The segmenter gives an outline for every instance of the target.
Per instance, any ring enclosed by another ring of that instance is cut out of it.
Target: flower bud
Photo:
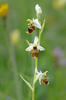
[[[42,10],[38,4],[36,4],[35,9],[37,14],[42,14]]]

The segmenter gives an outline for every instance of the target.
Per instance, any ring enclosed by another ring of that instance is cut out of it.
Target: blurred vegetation
[[[27,24],[26,20],[29,18],[35,18],[35,10],[34,8],[37,3],[40,5],[43,11],[42,20],[45,16],[46,22],[45,28],[44,30],[41,38],[41,44],[46,48],[45,52],[40,53],[39,58],[39,65],[38,67],[39,71],[42,70],[44,71],[47,70],[49,71],[48,75],[50,83],[47,87],[43,85],[40,85],[37,81],[36,90],[36,99],[34,100],[66,100],[66,77],[65,79],[66,73],[66,64],[64,63],[60,64],[59,61],[60,58],[57,59],[57,57],[53,52],[56,47],[59,47],[63,52],[61,59],[66,59],[66,53],[65,55],[66,47],[66,21],[66,5],[63,7],[59,9],[55,9],[52,4],[53,4],[53,0],[0,0],[0,3],[8,3],[9,7],[9,11],[6,22],[6,28],[4,25],[3,20],[4,19],[0,18],[0,100],[18,100],[18,96],[20,95],[20,100],[31,100],[31,95],[32,95],[30,90],[26,85],[20,78],[18,80],[18,75],[16,79],[17,81],[15,82],[15,78],[14,73],[17,72],[18,74],[22,74],[32,85],[33,76],[34,72],[34,60],[29,53],[25,52],[25,49],[27,46],[26,40],[28,40],[31,42],[33,42],[34,35],[37,34],[37,29],[32,35],[28,36],[26,33],[27,29]],[[18,44],[13,46],[11,45],[10,40],[10,33],[14,31],[14,30],[18,29],[20,32],[20,40]],[[11,59],[12,56],[14,59],[15,65],[16,67],[13,66],[13,62]],[[16,87],[15,83],[18,85]],[[20,91],[19,95],[18,93]],[[19,89],[19,91],[18,90],[16,89]],[[11,48],[12,46],[12,50]]]

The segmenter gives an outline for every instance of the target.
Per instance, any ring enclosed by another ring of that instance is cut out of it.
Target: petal
[[[48,72],[49,71],[45,71],[43,74],[44,74],[45,77],[46,75]]]
[[[37,47],[38,50],[43,51],[46,49],[41,46],[39,44]]]
[[[34,44],[36,44],[37,46],[38,42],[38,37],[36,36],[34,40]]]
[[[41,14],[42,12],[42,10],[38,4],[36,4],[35,9],[38,14]]]
[[[33,44],[31,44],[27,49],[26,47],[26,51],[31,51],[33,48]]]
[[[33,20],[35,27],[41,29],[41,26],[38,20],[39,19],[33,19]]]

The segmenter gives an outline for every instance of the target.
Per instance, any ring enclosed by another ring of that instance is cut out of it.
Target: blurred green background
[[[41,7],[43,12],[42,15],[42,21],[45,16],[46,22],[45,28],[42,34],[41,41],[41,45],[46,49],[45,51],[40,53],[39,58],[39,62],[38,69],[44,72],[46,70],[48,70],[48,74],[49,82],[50,82],[49,86],[41,85],[37,81],[36,88],[36,93],[35,100],[66,100],[66,52],[65,54],[66,50],[66,5],[64,5],[63,9],[61,6],[59,9],[55,9],[52,4],[53,0],[0,0],[0,3],[8,3],[9,5],[9,12],[7,18],[6,24],[6,28],[4,27],[3,20],[4,19],[0,18],[0,100],[31,100],[31,91],[21,79],[16,75],[15,77],[15,73],[21,74],[32,84],[33,77],[34,73],[34,60],[28,52],[25,52],[25,48],[28,46],[26,42],[26,40],[29,40],[30,42],[34,42],[33,41],[35,34],[37,34],[37,30],[33,32],[33,34],[32,35],[28,35],[26,34],[27,28],[27,24],[26,20],[29,18],[32,19],[33,17],[36,18],[35,11],[35,5],[38,3]],[[9,40],[10,33],[17,29],[20,31],[20,39],[19,43],[15,46],[11,46],[10,39]],[[15,64],[12,64],[13,63]]]

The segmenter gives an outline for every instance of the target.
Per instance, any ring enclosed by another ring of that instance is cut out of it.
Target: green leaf
[[[25,79],[24,78],[21,74],[20,77],[26,84],[33,92],[33,89],[30,83]]]

